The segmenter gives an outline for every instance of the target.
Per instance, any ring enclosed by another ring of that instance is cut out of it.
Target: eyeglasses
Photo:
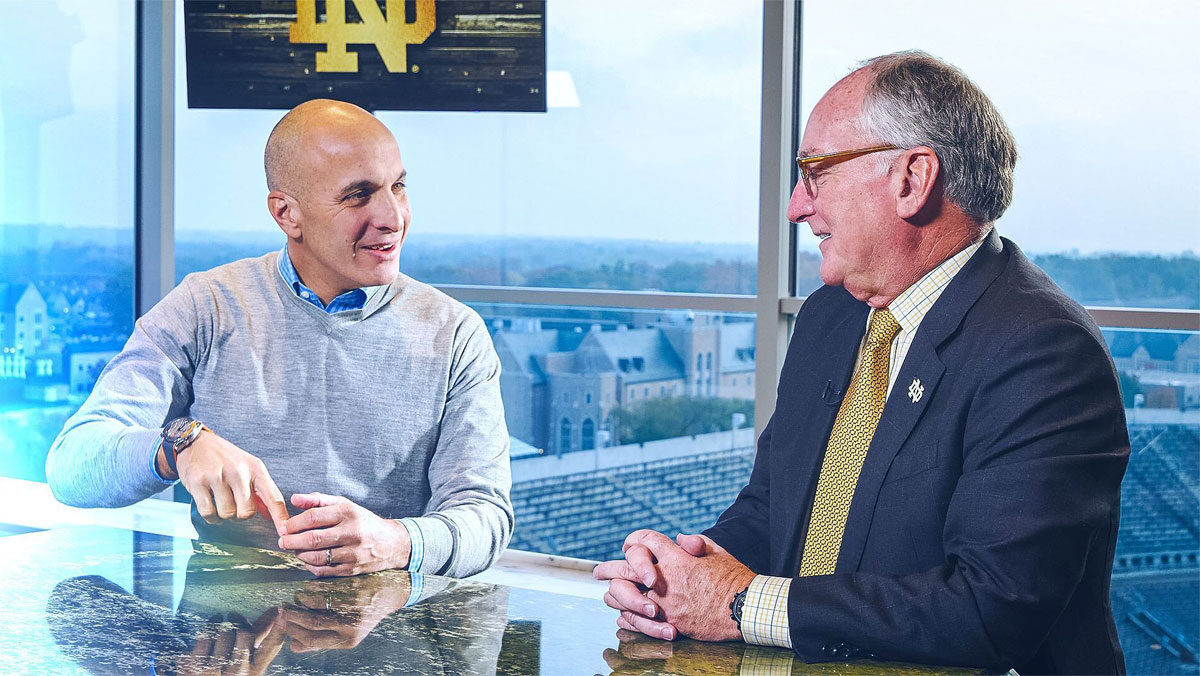
[[[862,155],[890,150],[900,150],[899,146],[889,145],[884,145],[859,149],[835,152],[805,157],[797,155],[796,160],[805,189],[810,199],[815,199],[817,191],[813,176],[809,172],[808,165],[818,162],[833,159],[849,159]]]

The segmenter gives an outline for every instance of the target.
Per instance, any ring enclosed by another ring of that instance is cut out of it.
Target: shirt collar
[[[914,284],[897,296],[887,307],[903,330],[910,332],[915,330],[957,273],[961,270],[986,239],[982,238],[969,245],[930,271]]]
[[[278,268],[281,276],[295,294],[299,298],[330,314],[350,310],[361,310],[365,305],[370,294],[382,287],[367,287],[355,289],[345,292],[331,300],[328,306],[323,305],[316,293],[302,283],[290,258],[286,243],[280,254]]]

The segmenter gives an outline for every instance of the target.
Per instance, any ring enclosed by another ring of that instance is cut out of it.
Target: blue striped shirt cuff
[[[423,599],[424,591],[424,576],[419,570],[423,562],[424,550],[424,537],[418,522],[410,518],[404,518],[398,520],[406,529],[409,535],[410,543],[410,560],[407,568],[410,572],[410,595],[404,606],[409,607],[417,604]]]
[[[410,575],[410,596],[403,607],[411,607],[423,600],[424,590],[424,574],[417,572],[412,572]]]
[[[162,443],[161,438],[154,446],[153,451],[150,456],[150,467],[152,475],[160,482],[166,486],[171,486],[175,484],[177,480],[169,480],[161,476],[158,470],[156,460],[157,455]]]
[[[399,521],[406,529],[408,533],[410,541],[410,560],[406,570],[413,572],[421,572],[421,567],[423,563],[424,551],[424,536],[417,521],[410,518],[399,519]]]

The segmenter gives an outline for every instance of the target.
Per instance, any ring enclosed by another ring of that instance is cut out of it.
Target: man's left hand
[[[622,612],[617,625],[655,637],[674,638],[678,634],[706,641],[740,640],[742,636],[729,612],[729,602],[754,579],[756,574],[705,535],[680,535],[680,546],[662,534],[652,530],[641,530],[629,535],[624,546],[627,561],[651,558],[654,564],[653,582],[644,597],[657,606],[656,617],[648,617],[630,608],[630,604],[611,593],[605,596],[606,603]],[[594,571],[595,578],[612,580],[609,590],[632,583],[645,585],[646,571],[640,566],[618,560],[601,563]]]
[[[344,497],[311,493],[292,495],[291,504],[305,511],[285,521],[285,533],[279,540],[279,548],[295,551],[308,570],[318,577],[355,575],[393,568],[405,568],[409,562],[411,543],[406,528],[397,521],[382,518]]]

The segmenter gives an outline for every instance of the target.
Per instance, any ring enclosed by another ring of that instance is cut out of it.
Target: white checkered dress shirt
[[[953,278],[965,265],[983,243],[981,238],[935,268],[898,296],[888,305],[888,309],[902,328],[894,340],[889,363],[888,387],[890,392],[921,322]],[[752,581],[744,603],[741,626],[746,643],[792,648],[787,612],[788,598],[792,578],[759,575]],[[868,312],[868,324],[875,310]]]

